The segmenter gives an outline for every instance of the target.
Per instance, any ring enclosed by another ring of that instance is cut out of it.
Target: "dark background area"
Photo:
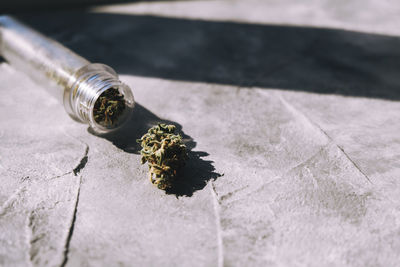
[[[96,5],[113,4],[117,4],[135,2],[139,2],[139,0],[76,0],[2,0],[0,4],[0,13],[26,13],[34,11],[41,11],[74,9],[79,8],[92,6]],[[146,0],[145,2],[151,2],[156,0]],[[163,0],[158,0],[156,1],[165,1]]]
[[[240,23],[207,21],[140,15],[131,15],[100,13],[91,13],[83,10],[64,12],[41,12],[37,14],[24,14],[19,17],[33,27],[57,40],[93,62],[99,62],[111,65],[118,73],[178,80],[216,83],[249,87],[274,88],[318,93],[379,98],[394,100],[400,100],[400,77],[398,73],[400,66],[400,39],[396,37],[332,29],[271,25],[259,25]]]

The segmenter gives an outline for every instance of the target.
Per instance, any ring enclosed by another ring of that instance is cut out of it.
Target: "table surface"
[[[400,28],[399,5],[384,1],[260,1],[227,1],[167,1],[104,6],[86,10],[24,14],[21,18],[33,27],[55,39],[93,62],[102,62],[115,68],[125,83],[132,87],[137,103],[134,115],[128,126],[114,136],[104,138],[91,134],[87,127],[70,119],[60,104],[26,76],[5,62],[0,63],[0,220],[0,266],[398,266],[400,259],[400,74]],[[158,121],[176,124],[190,147],[189,159],[176,189],[170,193],[158,190],[147,179],[147,165],[141,165],[136,140]]]

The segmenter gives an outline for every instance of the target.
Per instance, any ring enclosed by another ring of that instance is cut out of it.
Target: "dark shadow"
[[[189,151],[188,156],[188,160],[178,179],[173,188],[166,190],[167,194],[173,194],[177,196],[192,196],[195,191],[203,189],[207,184],[208,181],[212,179],[215,180],[223,175],[216,172],[213,165],[213,161],[208,161],[201,158],[209,156],[209,154],[205,152],[195,151]]]
[[[135,141],[146,133],[149,128],[160,123],[172,124],[176,126],[177,132],[180,133],[188,150],[188,159],[185,166],[181,171],[174,187],[165,192],[168,194],[173,194],[177,196],[192,196],[195,191],[203,189],[209,180],[219,178],[221,175],[215,172],[213,162],[202,159],[210,154],[200,151],[193,151],[196,145],[196,142],[182,131],[182,126],[175,122],[167,120],[163,120],[139,104],[137,102],[132,116],[124,127],[113,133],[99,136],[108,140],[114,144],[117,147],[129,153],[140,154],[141,146]],[[90,129],[89,127],[89,132],[96,134]]]
[[[181,134],[183,141],[188,149],[188,150],[192,150],[196,146],[196,142],[189,136],[185,134],[182,130],[182,126],[177,123],[172,121],[166,120],[160,118],[150,111],[138,103],[136,103],[132,116],[126,124],[122,128],[117,131],[112,133],[98,136],[105,138],[113,143],[117,147],[129,153],[140,154],[141,146],[135,141],[140,138],[147,132],[149,128],[160,123],[172,124],[176,126],[177,132]],[[95,134],[90,128],[89,127],[89,131],[93,134]]]
[[[58,11],[61,10],[65,11],[66,10],[72,11],[78,9],[87,8],[93,6],[105,5],[116,4],[123,4],[135,2],[143,2],[164,1],[168,0],[106,0],[56,0],[58,1],[50,0],[34,0],[36,1],[28,0],[2,0],[0,4],[0,14],[6,13],[9,14],[16,14],[38,12]]]
[[[82,12],[71,13],[55,12],[49,14],[25,15],[24,19],[35,28],[56,39],[73,50],[94,62],[102,62],[115,68],[119,73],[178,80],[206,82],[239,86],[269,88],[330,94],[400,100],[400,38],[388,36],[341,30],[304,27],[261,25],[227,22],[220,22],[133,15]]]

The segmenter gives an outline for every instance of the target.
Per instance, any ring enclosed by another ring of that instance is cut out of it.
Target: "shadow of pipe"
[[[148,16],[82,12],[57,12],[22,16],[27,23],[64,44],[93,62],[102,62],[115,68],[119,73],[176,80],[216,83],[250,87],[271,88],[327,94],[400,100],[400,76],[398,72],[400,68],[400,38],[396,37],[333,29],[271,25],[261,25],[227,22],[206,21]]]
[[[183,141],[187,147],[188,150],[192,150],[196,146],[196,142],[189,136],[185,134],[182,130],[182,126],[177,123],[172,121],[166,120],[160,118],[150,111],[138,103],[136,103],[132,116],[126,124],[122,128],[117,131],[107,134],[97,135],[108,140],[114,144],[117,147],[128,153],[140,154],[141,146],[135,141],[147,132],[149,128],[159,123],[172,124],[176,126],[176,129],[182,136]],[[95,134],[90,128],[89,129],[89,133]]]

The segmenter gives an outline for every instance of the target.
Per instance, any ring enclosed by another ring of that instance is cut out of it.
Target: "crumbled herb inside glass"
[[[120,116],[123,112],[125,108],[125,103],[124,96],[117,90],[119,89],[111,88],[102,93],[95,103],[93,111],[94,118],[97,123],[105,127],[110,127],[114,125],[117,121]]]
[[[187,152],[186,147],[182,142],[182,138],[179,134],[175,134],[176,127],[173,125],[159,124],[151,128],[148,131],[142,138],[136,141],[141,144],[142,148],[141,153],[142,157],[141,160],[142,164],[148,161],[149,173],[148,175],[151,182],[160,189],[164,190],[172,187],[177,176],[179,169],[183,167],[187,158]]]

